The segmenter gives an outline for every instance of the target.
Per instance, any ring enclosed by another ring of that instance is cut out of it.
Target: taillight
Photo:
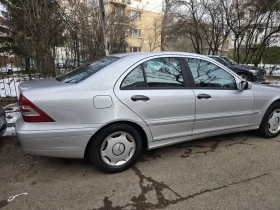
[[[20,95],[19,104],[21,113],[24,121],[27,122],[54,122],[54,120],[39,108],[30,101],[25,97],[22,95]]]

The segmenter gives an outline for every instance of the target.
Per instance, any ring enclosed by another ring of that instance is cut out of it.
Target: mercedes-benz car
[[[219,56],[211,55],[209,57],[215,60],[224,65],[242,77],[244,80],[253,82],[257,82],[264,81],[266,78],[266,70],[264,69],[246,65],[240,65],[228,57],[224,56]]]
[[[24,82],[19,85],[20,97],[19,103],[22,116],[16,121],[16,132],[23,149],[28,154],[66,158],[83,158],[87,156],[101,170],[107,173],[113,173],[125,170],[134,163],[143,151],[210,136],[250,130],[257,130],[262,137],[272,138],[277,136],[280,131],[280,94],[279,89],[249,82],[244,80],[238,75],[223,65],[206,56],[188,53],[174,52],[155,52],[153,53],[139,53],[111,55],[90,64],[78,68],[67,74],[51,79]]]

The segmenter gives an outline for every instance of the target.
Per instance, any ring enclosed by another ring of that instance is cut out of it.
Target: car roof
[[[221,57],[223,56],[213,55],[206,55],[209,57]]]
[[[113,54],[109,56],[112,56],[121,58],[124,57],[136,57],[140,59],[152,56],[165,55],[182,55],[189,56],[194,55],[203,57],[207,57],[206,56],[194,53],[182,52],[166,51],[162,52],[141,52],[127,53]]]

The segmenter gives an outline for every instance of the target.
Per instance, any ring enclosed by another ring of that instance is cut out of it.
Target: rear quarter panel
[[[62,129],[67,128],[76,129],[80,127],[94,128],[92,134],[93,135],[98,127],[99,129],[110,123],[122,121],[127,121],[135,123],[141,126],[147,135],[148,141],[152,141],[152,136],[149,129],[144,121],[137,115],[128,108],[114,95],[113,90],[104,90],[100,91],[90,90],[83,90],[79,89],[66,92],[64,91],[60,92],[58,87],[57,91],[48,92],[43,90],[31,91],[23,91],[23,95],[29,99],[34,104],[56,121],[52,124],[53,129]],[[96,108],[94,105],[94,99],[98,96],[107,96],[111,98],[112,102],[111,106],[100,107]],[[30,130],[42,129],[42,126],[38,125],[41,123],[28,123],[28,126],[21,127]]]

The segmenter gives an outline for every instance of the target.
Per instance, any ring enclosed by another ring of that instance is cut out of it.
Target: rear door
[[[186,73],[183,69],[183,64],[181,58],[174,56],[151,57],[146,59],[141,63],[137,64],[132,67],[120,78],[116,84],[114,91],[117,97],[127,106],[144,120],[151,130],[153,136],[153,140],[158,141],[166,139],[177,138],[191,135],[194,123],[195,105],[195,98],[193,90],[190,88],[188,79]]]
[[[185,57],[184,58],[189,69],[189,76],[194,90],[196,103],[196,110],[193,134],[200,134],[210,132],[220,131],[248,126],[250,118],[251,119],[254,100],[254,96],[251,90],[244,90],[242,91],[238,90],[235,78],[231,73],[222,68],[222,67],[211,62],[200,58]]]

